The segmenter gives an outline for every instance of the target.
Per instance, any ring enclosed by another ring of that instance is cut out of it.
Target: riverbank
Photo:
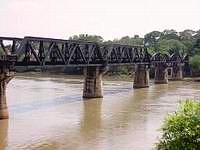
[[[65,77],[63,78],[74,79],[84,79],[83,75],[70,75],[63,73],[59,72],[57,73],[53,72],[55,73],[49,72],[18,72],[17,71],[16,76],[20,76],[35,77],[52,77],[57,78],[61,77],[61,78]],[[133,80],[133,75],[124,75],[126,74],[116,75],[106,74],[103,76],[103,80],[110,81],[123,81],[132,82]],[[193,82],[200,82],[200,77],[188,77],[183,79],[184,81]]]
[[[200,77],[194,77],[190,78],[184,78],[185,81],[198,82],[200,82]]]
[[[84,79],[83,75],[70,75],[63,73],[58,72],[60,73],[41,72],[17,72],[16,75],[17,76],[38,77],[50,77],[57,78],[61,77],[61,78],[65,77],[63,78],[74,79]],[[103,78],[103,80],[112,81],[131,81],[129,82],[133,81],[133,76],[131,75],[115,75],[105,74]]]

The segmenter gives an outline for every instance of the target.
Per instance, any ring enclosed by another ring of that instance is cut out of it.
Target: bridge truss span
[[[154,83],[159,84],[168,84],[168,78],[174,80],[183,80],[183,67],[185,64],[189,64],[189,56],[183,56],[177,53],[171,55],[159,52],[152,55],[150,54],[145,46],[139,46],[116,44],[98,44],[100,43],[73,40],[53,39],[49,38],[33,37],[16,38],[8,37],[0,37],[0,108],[0,119],[6,119],[9,117],[7,108],[6,91],[6,86],[14,76],[15,70],[15,66],[22,66],[22,68],[34,67],[44,68],[47,66],[64,66],[83,67],[84,77],[83,98],[99,98],[103,97],[102,82],[103,75],[107,70],[107,66],[120,65],[135,65],[134,70],[134,79],[133,88],[145,88],[150,86],[149,81],[150,80],[149,69],[154,67],[155,74]],[[170,77],[168,69],[170,71]]]
[[[93,42],[89,42],[74,40],[52,39],[48,38],[34,37],[25,37],[22,39],[18,38],[4,37],[0,37],[1,48],[3,49],[6,54],[16,54],[17,58],[16,66],[40,66],[51,65],[82,66],[97,66],[114,65],[118,65],[143,64],[150,64],[150,55],[147,50],[144,46],[136,46],[117,44],[101,44]],[[10,45],[6,46],[3,41],[10,41]]]

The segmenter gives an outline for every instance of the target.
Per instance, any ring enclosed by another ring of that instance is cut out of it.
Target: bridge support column
[[[6,87],[8,83],[13,77],[14,76],[10,76],[9,74],[9,76],[5,73],[1,73],[0,76],[0,120],[3,119],[8,119],[9,117],[8,111],[7,108],[6,93]]]
[[[177,65],[175,65],[172,67],[172,71],[171,80],[183,80],[183,65],[181,64]]]
[[[133,88],[144,88],[149,87],[149,70],[147,65],[142,64],[138,64],[137,66],[136,64],[135,71],[134,81]]]
[[[84,68],[84,74],[85,78],[83,92],[83,98],[101,98],[103,97],[102,82],[102,76],[104,72],[104,69],[100,67],[93,66],[89,66],[89,67]]]
[[[159,63],[160,64],[156,64],[155,71],[155,82],[154,80],[155,84],[167,84],[168,82],[168,72],[167,68],[165,64]]]

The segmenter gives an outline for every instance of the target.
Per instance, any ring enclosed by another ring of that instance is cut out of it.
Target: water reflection
[[[122,97],[122,95],[118,97],[118,103],[111,108],[112,112],[114,113],[114,117],[116,117],[114,120],[114,122],[110,121],[110,123],[114,125],[119,127],[119,128],[128,126],[135,122],[130,122],[132,121],[136,121],[136,123],[139,119],[141,122],[142,118],[138,119],[137,118],[142,116],[146,113],[144,109],[143,105],[149,98],[149,88],[146,88],[142,89],[135,89],[127,95]],[[118,122],[115,122],[116,121]]]
[[[91,141],[96,141],[99,137],[101,131],[102,125],[101,109],[102,103],[102,99],[93,99],[89,100],[83,100],[83,111],[82,118],[80,122],[80,130],[81,138],[83,143],[89,143],[82,146],[89,147],[90,143],[94,143]],[[90,145],[94,148],[92,149],[96,149],[95,145],[93,144]]]
[[[8,120],[0,120],[0,150],[5,150],[7,146],[8,134]]]

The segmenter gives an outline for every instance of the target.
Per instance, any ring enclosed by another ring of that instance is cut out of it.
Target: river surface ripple
[[[179,102],[188,98],[200,98],[200,87],[199,83],[182,81],[172,81],[167,85],[162,84],[158,85],[151,84],[150,88],[138,89],[132,89],[132,82],[118,81],[104,81],[103,87],[104,89],[104,99],[98,99],[83,100],[82,95],[83,81],[79,79],[52,77],[32,77],[18,76],[8,84],[7,95],[10,118],[9,120],[0,121],[0,150],[56,150],[54,149],[63,150],[145,150],[152,149],[160,136],[160,131],[158,130],[161,126],[164,118],[169,113],[174,112],[177,108]]]

